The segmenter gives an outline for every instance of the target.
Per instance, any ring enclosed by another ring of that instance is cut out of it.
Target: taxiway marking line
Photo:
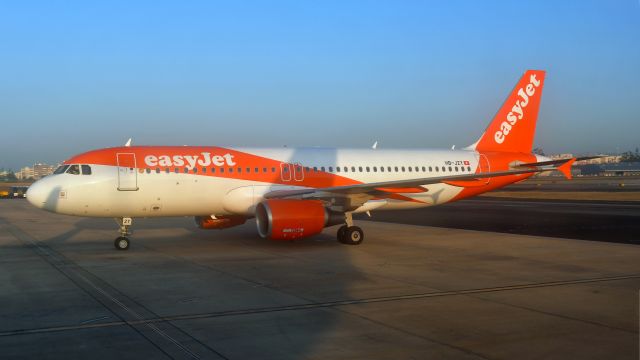
[[[158,323],[185,320],[191,320],[211,318],[255,314],[288,311],[293,311],[320,308],[325,308],[383,302],[397,301],[438,297],[477,294],[518,290],[549,287],[583,284],[601,282],[640,279],[640,274],[625,275],[591,278],[537,283],[521,284],[496,287],[456,290],[423,293],[370,298],[342,300],[275,307],[245,309],[195,314],[170,316],[128,321],[119,321],[95,324],[76,325],[30,329],[19,329],[10,331],[0,332],[0,336],[10,336],[41,333],[105,327]]]

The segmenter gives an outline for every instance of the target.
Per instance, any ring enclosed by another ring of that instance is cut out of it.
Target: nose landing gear
[[[130,239],[126,236],[130,235],[129,228],[132,224],[132,219],[128,217],[122,218],[115,218],[116,221],[120,227],[120,236],[115,239],[114,245],[117,250],[128,250],[130,245]]]

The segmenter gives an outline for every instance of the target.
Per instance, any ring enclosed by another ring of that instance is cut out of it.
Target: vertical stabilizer
[[[532,151],[536,125],[545,76],[545,72],[540,70],[528,70],[521,78],[491,122],[484,133],[476,143],[469,148],[484,152],[490,151],[507,152],[523,152],[528,153]]]

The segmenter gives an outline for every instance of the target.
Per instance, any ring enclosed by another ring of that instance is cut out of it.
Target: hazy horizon
[[[18,169],[39,162],[53,164],[90,149],[122,145],[131,137],[135,145],[165,145],[370,147],[377,140],[380,148],[418,147],[461,148],[476,141],[525,69],[547,70],[535,144],[547,153],[619,153],[639,147],[640,121],[637,108],[640,97],[640,2],[624,1],[415,2],[256,2],[251,4],[202,2],[177,3],[149,2],[37,2],[0,4],[0,117],[0,168]]]

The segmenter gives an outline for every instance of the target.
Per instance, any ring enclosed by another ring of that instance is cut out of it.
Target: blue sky
[[[640,1],[580,1],[249,1],[245,2],[185,1],[0,1],[0,167],[17,168],[38,161],[54,163],[88,149],[121,145],[131,136],[136,144],[251,146],[316,146],[365,147],[379,140],[379,147],[460,147],[475,142],[522,73],[529,68],[548,70],[535,143],[549,152],[617,152],[640,146]]]

